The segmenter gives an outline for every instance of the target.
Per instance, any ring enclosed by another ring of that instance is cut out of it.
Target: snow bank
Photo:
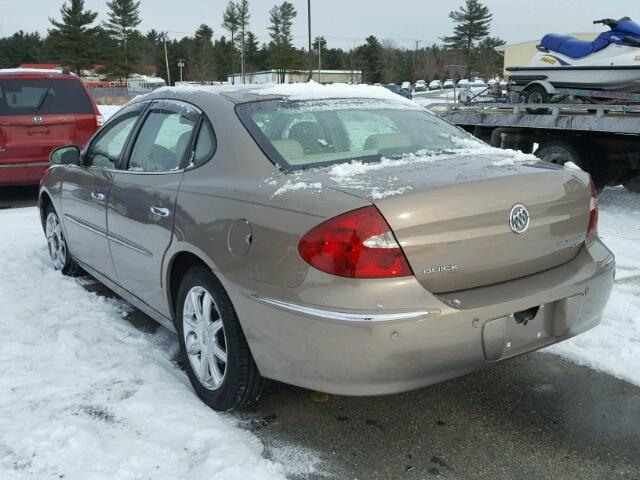
[[[51,269],[37,209],[0,210],[0,242],[3,252],[0,262],[3,278],[0,282],[0,446],[0,478],[14,480],[64,478],[71,480],[191,479],[262,480],[283,478],[291,472],[280,464],[263,458],[263,445],[250,433],[237,427],[233,416],[218,414],[202,404],[193,392],[186,376],[175,364],[177,341],[174,335],[161,328],[155,334],[138,331],[124,317],[131,308],[124,301],[107,299],[88,292],[81,284],[87,280],[66,278]],[[286,452],[269,452],[274,458],[295,459],[292,472],[313,470],[317,460],[290,449]]]

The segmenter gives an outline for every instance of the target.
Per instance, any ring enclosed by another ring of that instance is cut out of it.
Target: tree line
[[[178,58],[185,61],[184,79],[198,82],[225,81],[233,72],[245,78],[253,72],[265,70],[277,70],[283,79],[286,71],[305,71],[308,67],[309,52],[293,44],[292,24],[298,13],[294,5],[287,1],[274,5],[269,12],[268,38],[261,42],[251,30],[249,0],[230,0],[224,10],[220,25],[223,33],[219,35],[207,24],[200,25],[191,37],[170,38],[168,33],[153,29],[145,33],[138,29],[141,22],[140,0],[109,0],[107,18],[99,22],[97,13],[85,8],[84,0],[71,0],[61,6],[59,18],[49,18],[50,26],[46,35],[20,31],[8,37],[0,38],[0,68],[15,67],[25,63],[55,63],[63,65],[78,73],[102,65],[102,72],[112,79],[123,79],[146,70],[146,66],[153,66],[157,74],[173,82],[179,78]],[[492,13],[478,0],[465,0],[465,4],[449,14],[453,24],[452,34],[430,45],[421,46],[418,41],[413,49],[400,48],[391,40],[370,36],[360,45],[348,50],[328,47],[326,37],[315,37],[313,44],[314,51],[321,50],[323,69],[362,71],[363,82],[380,83],[479,76],[490,77],[502,71],[502,57],[495,52],[495,47],[505,43],[501,39],[490,36]],[[316,55],[314,65],[318,68]]]

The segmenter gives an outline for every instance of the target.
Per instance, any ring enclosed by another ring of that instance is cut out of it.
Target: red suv
[[[25,185],[38,184],[44,172],[49,166],[49,153],[56,148],[68,144],[83,145],[101,125],[103,120],[96,104],[78,77],[65,70],[42,70],[14,69],[12,70],[0,70],[0,186],[9,185]]]

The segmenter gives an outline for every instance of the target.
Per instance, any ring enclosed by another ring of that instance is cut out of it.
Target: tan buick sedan
[[[256,89],[164,89],[137,99],[118,112],[83,149],[72,145],[55,151],[40,190],[42,220],[54,268],[68,275],[87,272],[168,328],[177,331],[187,373],[198,395],[214,409],[223,410],[256,402],[269,379],[345,396],[386,394],[424,387],[569,338],[598,325],[613,284],[615,260],[597,235],[597,196],[587,173],[543,164],[520,154],[492,149],[413,103],[377,87],[294,85]]]

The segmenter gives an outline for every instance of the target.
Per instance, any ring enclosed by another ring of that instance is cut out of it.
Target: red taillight
[[[303,259],[312,266],[322,271],[338,276],[354,278],[390,278],[414,275],[401,248],[398,244],[389,226],[379,211],[372,205],[336,217],[314,228],[303,237],[299,245],[299,252]]]
[[[590,213],[589,222],[586,234],[587,237],[597,234],[598,226],[598,196],[596,188],[594,183],[592,179],[590,179],[590,188],[591,192],[590,207]]]

